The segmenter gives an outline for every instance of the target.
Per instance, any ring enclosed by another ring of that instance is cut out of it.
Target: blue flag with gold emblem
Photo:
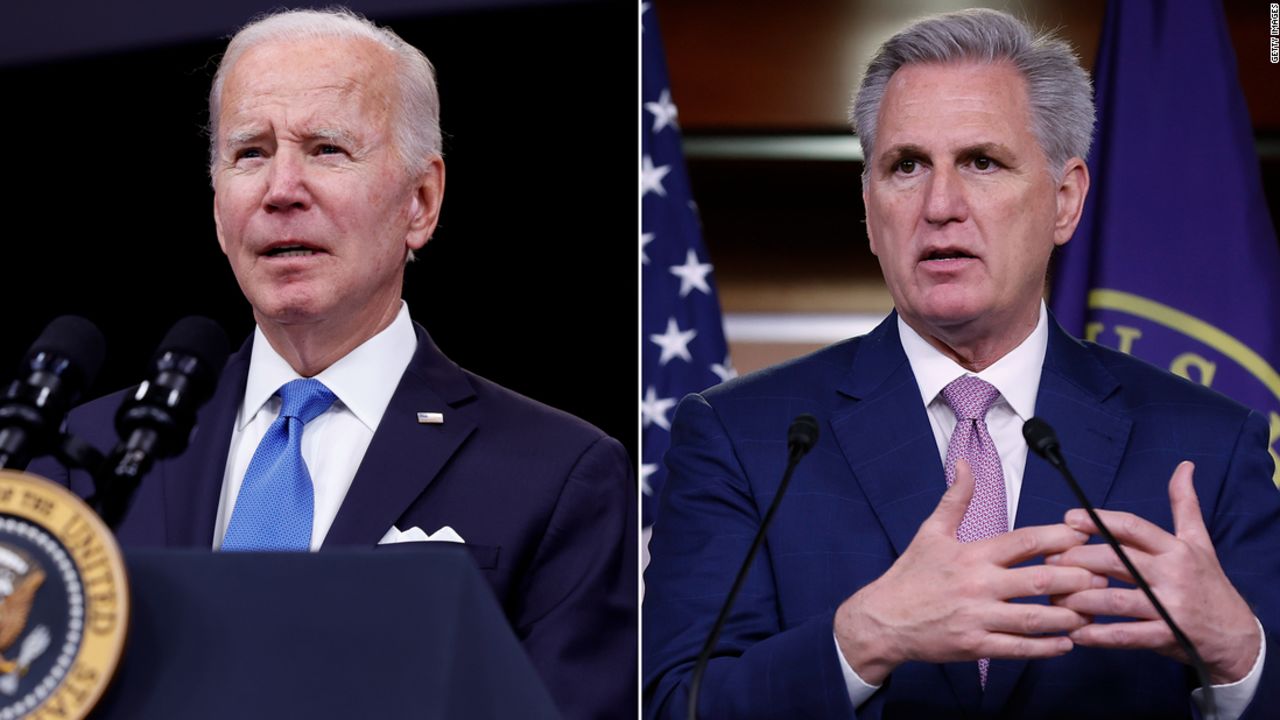
[[[1273,461],[1280,432],[1280,256],[1262,187],[1251,124],[1238,79],[1235,59],[1220,0],[1130,0],[1109,3],[1095,75],[1098,122],[1089,168],[1092,183],[1081,224],[1059,257],[1051,292],[1053,313],[1069,333],[1124,351],[1231,397],[1270,418]]]

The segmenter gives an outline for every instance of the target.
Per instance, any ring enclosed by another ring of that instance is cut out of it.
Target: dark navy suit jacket
[[[429,534],[448,524],[461,535],[492,587],[513,628],[566,718],[633,718],[636,704],[636,541],[635,483],[628,458],[620,444],[589,424],[500,387],[463,370],[446,358],[418,325],[418,347],[386,411],[322,547],[374,547],[393,524],[402,530],[417,526]],[[159,462],[143,481],[117,534],[122,546],[211,547],[231,433],[246,384],[251,342],[229,359],[213,399],[202,409],[190,448],[176,459]],[[112,421],[124,394],[116,393],[72,411],[68,430],[105,451],[117,442]],[[84,496],[92,490],[89,475],[41,459],[28,470],[66,484]],[[418,411],[444,412],[443,425],[418,424]]]
[[[906,663],[855,713],[846,693],[832,635],[834,611],[843,600],[884,573],[907,546],[945,491],[944,469],[893,315],[868,335],[683,399],[674,418],[667,479],[650,546],[643,625],[646,716],[683,718],[691,667],[784,471],[787,425],[799,413],[812,413],[820,420],[820,441],[798,467],[702,682],[701,718],[1191,718],[1191,675],[1185,666],[1151,652],[1076,648],[1063,657],[1038,661],[993,660],[985,692],[979,685],[976,663]],[[1273,484],[1267,425],[1259,415],[1205,389],[1114,351],[1071,339],[1053,320],[1035,411],[1056,428],[1069,466],[1095,505],[1135,513],[1172,531],[1168,481],[1179,460],[1195,461],[1195,487],[1222,566],[1268,630],[1265,672],[1246,718],[1277,717],[1280,671],[1280,496]],[[1028,457],[1016,517],[1017,527],[1057,523],[1077,502],[1062,478],[1035,455]]]

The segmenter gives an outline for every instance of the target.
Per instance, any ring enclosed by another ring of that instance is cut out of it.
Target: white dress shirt
[[[388,327],[315,376],[337,397],[330,409],[306,424],[301,443],[302,455],[311,476],[314,490],[313,526],[310,549],[319,549],[336,516],[377,427],[415,351],[418,339],[403,300],[398,314]],[[247,468],[263,436],[279,414],[281,401],[275,394],[283,384],[302,377],[272,348],[259,327],[255,332],[245,393],[233,429],[215,527],[213,548],[220,548]]]
[[[994,386],[1001,393],[986,415],[988,429],[1000,457],[1006,487],[1009,529],[1013,528],[1029,448],[1022,434],[1022,425],[1033,416],[1048,339],[1047,312],[1042,301],[1036,327],[1022,343],[976,376]],[[940,456],[944,463],[949,442],[957,422],[955,415],[941,394],[942,389],[958,378],[971,373],[931,345],[898,316],[897,325],[902,345],[921,393]],[[1260,677],[1266,650],[1264,634],[1261,649],[1252,669],[1246,677],[1230,685],[1214,685],[1214,692],[1220,719],[1237,720],[1254,696]],[[880,688],[864,682],[848,663],[836,644],[848,694],[856,709]],[[1199,703],[1201,690],[1197,689],[1191,694]]]

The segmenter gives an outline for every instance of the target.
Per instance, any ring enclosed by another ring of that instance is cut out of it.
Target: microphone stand
[[[749,550],[737,574],[731,589],[699,654],[690,680],[687,713],[688,720],[697,720],[697,704],[702,678],[730,610],[740,591],[753,561],[764,541],[765,533],[775,514],[800,459],[806,455],[816,442],[818,433],[817,420],[807,413],[796,417],[789,428],[788,437],[788,463],[779,486],[755,535]]]

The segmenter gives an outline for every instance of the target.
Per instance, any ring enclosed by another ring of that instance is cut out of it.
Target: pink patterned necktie
[[[999,396],[999,392],[995,387],[975,376],[962,376],[942,389],[943,398],[955,413],[957,421],[947,449],[945,464],[945,476],[948,487],[955,481],[957,459],[965,458],[973,472],[975,484],[972,498],[957,532],[957,539],[963,543],[993,537],[1008,531],[1008,516],[1005,484],[999,454],[989,433],[985,419],[987,412]],[[985,688],[990,662],[989,657],[978,660],[981,685]]]

